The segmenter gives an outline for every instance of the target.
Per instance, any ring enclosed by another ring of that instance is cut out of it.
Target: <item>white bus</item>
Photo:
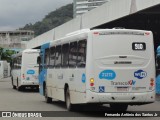
[[[110,104],[111,109],[126,111],[129,105],[142,105],[152,103],[155,101],[155,60],[154,53],[153,36],[151,31],[136,30],[122,29],[99,29],[95,30],[83,30],[72,33],[61,39],[56,40],[41,46],[41,60],[39,59],[41,65],[39,81],[40,81],[40,93],[45,96],[47,103],[52,102],[52,99],[56,99],[58,100],[65,101],[68,110],[74,110],[78,104]]]
[[[12,56],[11,71],[11,77],[13,89],[22,90],[26,87],[36,88],[35,87],[38,89],[39,88],[38,75],[38,69],[39,67],[37,63],[37,58],[39,55],[39,50],[37,49],[27,49],[19,53]]]

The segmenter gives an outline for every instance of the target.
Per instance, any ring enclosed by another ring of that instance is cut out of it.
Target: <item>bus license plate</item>
[[[117,87],[117,91],[124,92],[128,91],[130,89],[127,87]]]

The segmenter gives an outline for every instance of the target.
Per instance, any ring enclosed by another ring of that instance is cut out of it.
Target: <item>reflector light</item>
[[[145,35],[150,35],[150,33],[148,32],[146,32]]]
[[[94,32],[95,35],[98,35],[100,33],[98,32]]]
[[[154,86],[154,79],[152,77],[150,81],[150,86],[154,87],[152,86]]]
[[[90,86],[94,86],[94,83],[90,83]]]
[[[94,86],[94,79],[92,77],[90,80],[90,86]]]
[[[24,73],[22,76],[24,80],[25,78]]]
[[[154,86],[154,83],[150,83],[150,86]]]
[[[154,78],[153,80],[152,77],[150,81],[153,82],[154,82]]]

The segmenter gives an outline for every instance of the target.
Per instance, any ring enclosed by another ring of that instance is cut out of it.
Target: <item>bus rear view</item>
[[[129,105],[141,105],[151,103],[155,101],[155,61],[154,54],[153,37],[152,32],[148,31],[135,30],[117,29],[113,29],[111,30],[94,30],[91,32],[92,36],[92,53],[91,58],[87,58],[88,62],[89,69],[87,70],[92,74],[88,74],[87,79],[89,79],[88,85],[87,96],[87,102],[90,103],[100,102],[101,103],[109,103],[112,108],[116,109],[118,108],[122,110],[126,110]],[[89,48],[87,53],[91,52]]]

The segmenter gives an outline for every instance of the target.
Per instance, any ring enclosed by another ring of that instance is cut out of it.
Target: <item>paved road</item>
[[[43,96],[42,96],[37,92],[33,90],[27,90],[23,92],[20,92],[16,90],[12,89],[10,78],[6,78],[8,79],[4,79],[0,80],[0,111],[62,111],[66,111],[65,105],[63,102],[55,101],[51,104],[49,104],[45,103],[44,98]],[[160,99],[157,99],[157,100],[155,103],[147,105],[139,106],[129,106],[128,112],[129,111],[160,111]],[[91,120],[104,119],[108,119],[103,117],[99,118],[94,117],[94,115],[89,113],[90,114],[85,114],[81,112],[74,112],[75,115],[80,115],[91,116],[89,117],[83,117],[83,119]],[[104,106],[98,107],[91,108],[93,107],[86,108],[85,106],[84,110],[96,110],[100,111],[101,110],[105,110],[109,111],[111,109],[106,105]],[[72,118],[67,117],[67,119],[65,116],[65,119],[72,120],[82,119],[82,117],[70,117]],[[63,118],[57,117],[59,118],[41,118],[44,119],[48,119],[46,120],[54,119],[58,120],[60,119],[64,119],[64,116]],[[125,118],[107,118],[110,119],[123,119]],[[138,119],[147,119],[149,120],[151,118],[135,118]],[[29,118],[34,120],[37,118]],[[153,119],[159,119],[154,117]],[[53,114],[55,114],[57,113],[53,112]],[[129,118],[131,119],[136,119],[134,118]],[[38,119],[40,120],[39,117]],[[124,119],[128,119],[128,118],[127,118]],[[1,117],[0,119],[2,119]],[[13,118],[11,119],[13,120]],[[15,119],[17,120],[17,118]]]

